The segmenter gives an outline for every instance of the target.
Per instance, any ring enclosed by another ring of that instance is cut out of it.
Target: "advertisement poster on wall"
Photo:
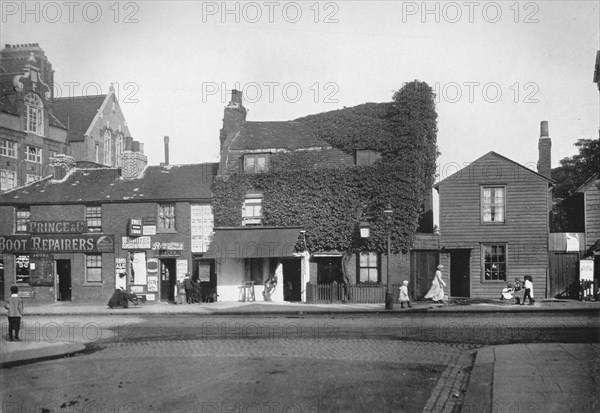
[[[121,288],[126,289],[126,258],[115,258],[115,288],[117,289]]]
[[[594,275],[594,260],[585,259],[581,259],[583,260],[580,260],[580,281],[593,281]]]
[[[188,271],[188,260],[186,259],[177,259],[177,267],[176,271],[177,281],[182,281],[185,277],[185,276]]]

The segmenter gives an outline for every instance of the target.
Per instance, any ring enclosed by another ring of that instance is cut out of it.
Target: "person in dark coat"
[[[186,297],[186,302],[190,305],[193,301],[194,288],[194,284],[190,277],[190,273],[186,273],[185,277],[183,281],[183,287],[185,291]]]

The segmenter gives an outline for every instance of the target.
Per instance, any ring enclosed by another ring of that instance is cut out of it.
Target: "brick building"
[[[0,198],[0,264],[4,270],[0,275],[1,292],[6,296],[11,285],[18,285],[23,295],[37,301],[108,301],[115,288],[122,287],[146,296],[151,301],[172,301],[177,280],[189,272],[207,287],[215,287],[214,261],[202,259],[212,233],[211,185],[216,173],[217,164],[145,166],[145,157],[139,153],[124,152],[123,167],[76,169],[69,170],[61,180],[48,177],[29,185],[6,192]]]
[[[0,53],[0,83],[1,87],[0,108],[0,192],[35,181],[52,173],[49,160],[55,155],[67,153],[67,127],[53,115],[54,95],[54,72],[51,64],[38,44],[8,45]]]
[[[0,191],[4,191],[36,181],[55,173],[53,162],[56,155],[71,155],[77,163],[88,167],[96,165],[121,166],[121,153],[128,151],[143,153],[143,144],[133,140],[114,90],[111,85],[108,94],[95,96],[54,97],[54,73],[52,65],[38,43],[19,45],[8,45],[0,51],[0,78],[1,86],[0,109]]]

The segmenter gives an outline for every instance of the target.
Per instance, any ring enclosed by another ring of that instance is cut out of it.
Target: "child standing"
[[[529,298],[529,305],[533,305],[535,301],[534,298],[532,281],[532,277],[530,276],[526,276],[524,277],[525,281],[524,286],[525,287],[525,291],[523,299],[522,305],[524,305],[527,298]]]
[[[407,304],[410,309],[411,306],[409,297],[408,292],[408,282],[409,281],[405,280],[399,290],[400,290],[399,300],[401,305],[401,308],[404,308],[404,303],[408,303]]]
[[[9,336],[9,340],[13,342],[13,330],[14,332],[14,338],[16,341],[20,341],[19,335],[21,319],[23,315],[23,303],[22,299],[18,295],[18,287],[14,286],[10,287],[11,295],[8,301],[4,306],[8,311]]]

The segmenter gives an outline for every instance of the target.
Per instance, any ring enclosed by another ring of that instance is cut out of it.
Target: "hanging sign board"
[[[142,235],[142,219],[135,218],[131,218],[129,221],[128,226],[128,235],[131,236],[137,237]]]

